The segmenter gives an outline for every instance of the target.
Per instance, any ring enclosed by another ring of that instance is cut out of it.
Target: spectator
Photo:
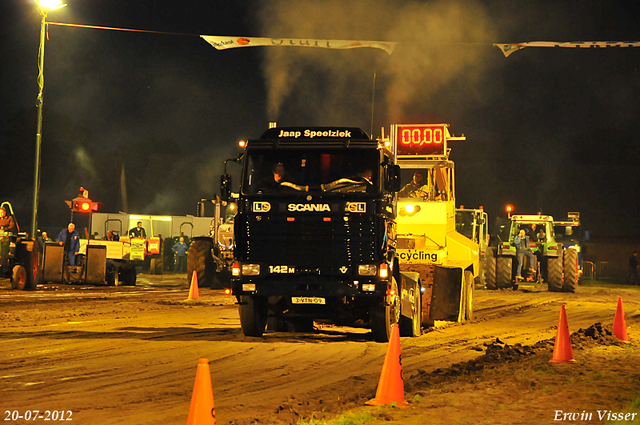
[[[529,238],[531,242],[538,242],[538,237],[536,233],[536,224],[531,224],[530,232],[528,234]]]
[[[112,241],[119,241],[119,237],[117,233],[116,233],[112,230],[108,230],[106,235],[103,239],[103,240]]]
[[[530,247],[529,238],[526,234],[524,229],[520,229],[519,233],[514,239],[514,243],[516,246],[516,253],[518,261],[517,271],[516,276],[516,283],[525,279],[522,276],[522,271],[524,260],[524,256],[528,257],[529,263],[529,270],[532,275],[535,275],[536,271],[533,267],[536,263],[535,255],[534,256]]]
[[[69,266],[76,266],[76,257],[78,254],[80,248],[79,235],[75,228],[75,223],[69,223],[68,227],[62,230],[58,236],[58,241],[59,245],[64,246],[64,251],[67,256]]]
[[[186,272],[186,258],[188,249],[188,245],[186,244],[183,236],[179,237],[179,242],[175,243],[172,249],[175,256],[174,273],[176,273],[179,271],[183,273]]]

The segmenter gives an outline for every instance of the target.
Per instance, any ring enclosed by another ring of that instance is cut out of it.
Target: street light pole
[[[35,161],[34,184],[33,207],[33,211],[31,227],[31,237],[35,238],[37,234],[37,218],[40,181],[40,159],[42,135],[43,105],[44,73],[44,59],[47,11],[56,9],[67,6],[60,0],[39,0],[38,9],[42,16],[41,23],[40,41],[38,63],[38,80],[39,91],[36,102],[36,106],[38,110]]]
[[[43,105],[44,71],[44,52],[45,42],[46,20],[46,10],[39,6],[39,10],[42,16],[41,22],[40,45],[39,49],[38,76],[39,93],[36,102],[36,106],[38,110],[37,121],[36,149],[35,158],[34,190],[33,201],[33,210],[31,232],[31,237],[35,238],[37,234],[37,222],[38,200],[40,181],[40,160],[42,133]]]

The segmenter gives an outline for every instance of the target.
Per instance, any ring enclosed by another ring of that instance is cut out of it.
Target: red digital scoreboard
[[[396,139],[396,155],[401,156],[434,156],[445,155],[446,151],[446,124],[430,124],[410,125],[398,124],[396,127],[395,141]]]

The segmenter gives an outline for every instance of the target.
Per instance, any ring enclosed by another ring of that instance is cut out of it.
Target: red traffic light
[[[87,198],[82,197],[78,197],[70,201],[66,201],[67,205],[74,211],[86,213],[97,212],[102,204],[98,202],[94,202]]]

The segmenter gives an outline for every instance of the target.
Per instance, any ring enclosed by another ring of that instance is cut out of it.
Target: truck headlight
[[[260,265],[258,264],[242,264],[241,268],[242,274],[243,275],[247,276],[258,275],[260,274]]]
[[[375,265],[370,264],[366,264],[364,265],[359,265],[358,268],[358,274],[364,276],[372,276],[376,275],[377,271],[377,266]]]
[[[362,291],[367,292],[375,292],[375,284],[371,283],[367,284],[362,284]]]

